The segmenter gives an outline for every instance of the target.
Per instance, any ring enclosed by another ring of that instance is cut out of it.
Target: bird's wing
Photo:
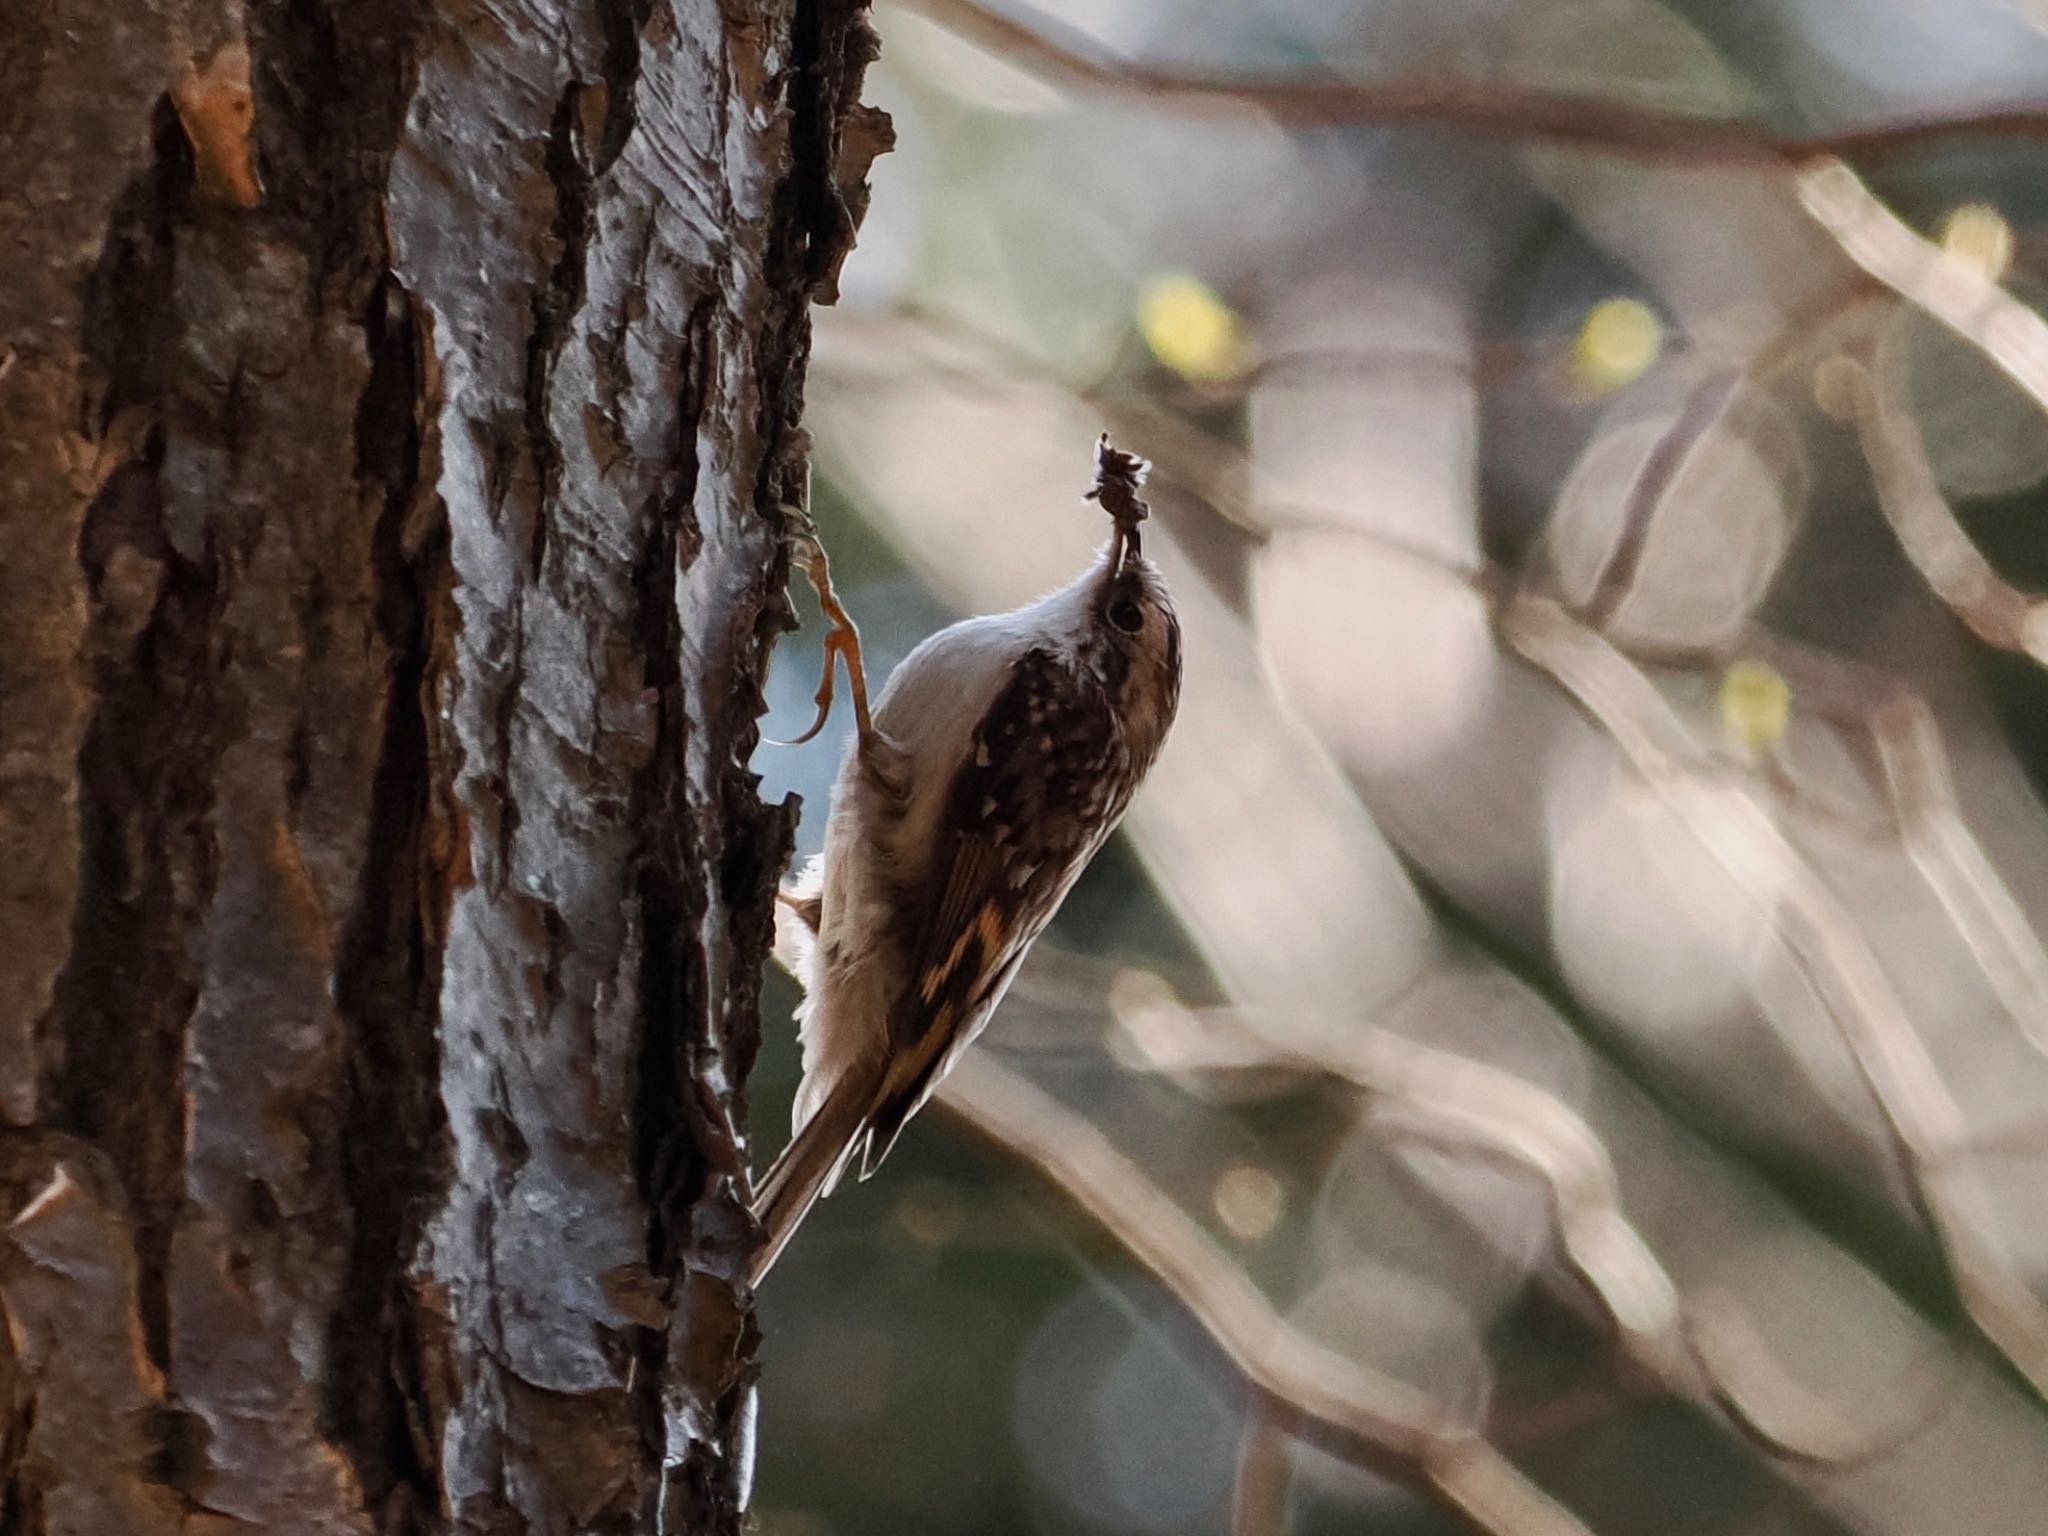
[[[889,1018],[890,1068],[871,1115],[861,1169],[870,1172],[993,1010],[1028,948],[1123,811],[1131,789],[1116,712],[1101,680],[1055,651],[1036,647],[1023,653],[977,726],[950,787],[928,870],[928,902],[906,913],[905,952],[913,957],[908,984]]]

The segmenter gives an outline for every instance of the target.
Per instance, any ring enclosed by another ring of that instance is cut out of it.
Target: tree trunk
[[[0,1533],[734,1531],[744,1494],[753,1355],[741,1162],[758,987],[793,812],[762,805],[749,772],[766,648],[785,623],[784,508],[805,496],[800,410],[811,295],[831,287],[885,123],[854,105],[870,45],[859,0],[0,0],[0,1360]]]

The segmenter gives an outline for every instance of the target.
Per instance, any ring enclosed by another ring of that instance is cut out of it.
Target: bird
[[[957,622],[924,640],[894,669],[870,714],[857,630],[832,591],[822,546],[810,536],[808,571],[831,625],[815,723],[797,741],[813,738],[830,712],[836,658],[846,665],[857,725],[832,791],[822,850],[779,895],[778,946],[804,990],[796,1015],[803,1058],[790,1141],[757,1185],[751,1208],[762,1234],[750,1274],[758,1286],[815,1202],[852,1167],[865,1180],[990,1018],[1031,946],[1122,817],[1165,740],[1178,707],[1182,669],[1180,624],[1163,574],[1141,549],[1146,461],[1112,446],[1106,434],[1097,442],[1095,499],[1113,519],[1113,536],[1075,580],[1026,607]]]

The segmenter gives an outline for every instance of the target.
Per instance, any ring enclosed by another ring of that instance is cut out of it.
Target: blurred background
[[[1120,835],[1078,887],[968,1065],[873,1179],[823,1203],[766,1286],[757,1517],[761,1535],[1450,1532],[2039,1534],[2048,1520],[2048,677],[2048,331],[2034,313],[2047,277],[2048,5],[2010,0],[1064,0],[1030,11],[981,0],[883,1],[869,92],[896,124],[837,309],[820,312],[810,395],[817,514],[877,678],[944,621],[1025,602],[1074,574],[1108,532],[1085,492],[1099,430],[1155,461],[1148,546],[1173,581],[1188,639],[1181,721]],[[792,985],[775,976],[753,1102],[762,1162],[781,1144],[797,1067]],[[801,792],[812,853],[844,737],[840,720],[810,747],[760,753],[767,793]],[[807,722],[823,630],[813,609],[776,655],[770,734]]]

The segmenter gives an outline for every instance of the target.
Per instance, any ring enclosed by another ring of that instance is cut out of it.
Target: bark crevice
[[[676,575],[700,536],[690,509],[698,468],[689,433],[703,407],[709,351],[709,306],[699,306],[686,330],[683,375],[689,382],[677,405],[683,449],[671,504],[653,515],[651,534],[633,574],[637,603],[644,625],[645,685],[655,700],[652,751],[633,788],[633,815],[657,834],[643,851],[636,882],[640,927],[640,983],[645,1022],[637,1059],[635,1166],[648,1207],[648,1262],[656,1275],[672,1277],[703,1171],[691,1116],[677,1111],[685,1104],[691,1022],[702,1017],[694,938],[706,904],[686,889],[678,874],[693,854],[683,763],[689,725],[680,664],[682,634],[676,596]]]
[[[825,305],[836,302],[838,273],[852,247],[868,202],[867,172],[873,160],[894,142],[887,113],[859,102],[866,67],[879,56],[880,42],[868,20],[866,5],[839,0],[799,0],[793,34],[793,65],[799,85],[791,99],[792,174],[784,182],[788,214],[780,224],[801,262],[806,292]]]
[[[191,160],[167,104],[156,115],[156,160],[119,201],[99,263],[87,281],[85,349],[96,370],[80,412],[99,432],[100,452],[114,459],[83,519],[77,553],[91,605],[87,645],[94,704],[79,756],[79,880],[71,947],[44,1030],[45,1097],[53,1126],[103,1150],[133,1203],[145,1345],[159,1369],[170,1365],[168,1269],[172,1232],[184,1194],[186,1040],[202,981],[195,946],[219,869],[211,822],[223,723],[214,686],[214,628],[225,600],[224,573],[212,546],[180,551],[166,529],[160,483],[167,438],[160,421],[176,334],[173,220],[190,193]]]
[[[387,696],[358,892],[338,956],[336,1002],[348,1032],[341,1171],[354,1222],[347,1271],[330,1332],[332,1362],[324,1413],[373,1507],[434,1508],[435,1448],[419,1431],[428,1403],[404,1279],[416,1252],[428,1197],[453,1175],[443,1107],[432,1089],[440,1073],[436,1002],[442,981],[436,893],[445,888],[430,830],[434,751],[431,695],[444,658],[450,584],[446,528],[436,500],[420,486],[425,338],[409,294],[388,276],[372,295],[363,323],[372,365],[356,416],[357,480],[383,498],[372,544],[377,629],[389,651]]]
[[[641,37],[654,11],[654,0],[598,0],[597,9],[604,50],[601,122],[589,146],[592,178],[602,177],[620,157],[638,120],[638,89],[642,52]]]
[[[82,288],[81,385],[77,431],[104,443],[111,423],[120,413],[156,400],[168,384],[176,348],[177,316],[173,298],[176,226],[189,218],[195,167],[191,147],[167,93],[158,99],[150,123],[151,160],[129,183],[111,209],[102,246]]]
[[[388,166],[398,141],[410,95],[421,27],[431,7],[422,0],[353,0],[344,10],[317,0],[252,0],[247,13],[252,48],[263,65],[252,74],[267,218],[292,229],[295,243],[306,251],[316,285],[338,278],[353,297],[378,280],[386,261],[381,202]]]
[[[0,1401],[0,1531],[29,1536],[44,1536],[46,1526],[43,1503],[34,1481],[24,1474],[29,1447],[35,1435],[38,1403],[32,1387],[22,1380],[12,1401]],[[11,1352],[5,1342],[0,1340],[0,1364],[7,1363]]]
[[[588,287],[587,257],[594,221],[594,179],[583,142],[583,111],[590,101],[608,96],[604,88],[572,79],[558,97],[546,137],[543,166],[554,195],[554,214],[546,238],[554,254],[532,300],[532,323],[527,345],[524,390],[525,434],[539,484],[539,496],[530,534],[529,571],[537,576],[543,571],[551,510],[559,504],[565,460],[552,423],[550,388],[557,359],[570,336]]]

